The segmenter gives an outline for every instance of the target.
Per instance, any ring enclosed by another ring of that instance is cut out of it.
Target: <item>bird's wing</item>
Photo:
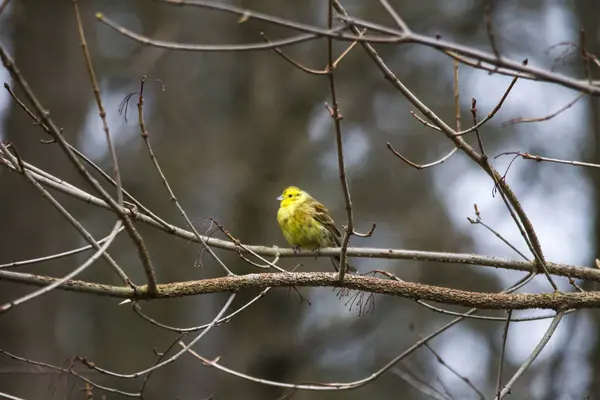
[[[335,225],[334,220],[333,220],[325,206],[315,200],[314,206],[313,204],[314,210],[314,216],[313,218],[324,226],[333,234],[332,236],[336,243],[340,245],[339,239],[341,238],[341,234]]]

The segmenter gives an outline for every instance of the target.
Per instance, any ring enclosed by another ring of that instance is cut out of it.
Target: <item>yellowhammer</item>
[[[321,247],[340,247],[341,234],[334,224],[334,222],[325,206],[324,206],[306,192],[294,186],[290,186],[283,191],[282,195],[277,198],[280,202],[280,207],[277,214],[277,220],[284,236],[290,245],[307,249],[313,249],[317,250]],[[340,256],[332,256],[331,259],[336,272],[339,270],[340,260]],[[355,272],[357,270],[347,262],[347,270]]]

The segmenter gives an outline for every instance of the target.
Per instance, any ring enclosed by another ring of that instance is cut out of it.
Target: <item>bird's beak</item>
[[[276,200],[281,201],[283,200],[283,196],[281,194],[280,196],[276,198]]]

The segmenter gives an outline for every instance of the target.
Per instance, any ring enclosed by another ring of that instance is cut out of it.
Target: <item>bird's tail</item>
[[[330,258],[334,267],[335,271],[338,272],[339,270],[340,263],[341,261],[339,256],[332,256]],[[350,272],[357,272],[356,268],[350,264],[350,263],[346,258],[346,263],[347,271]]]

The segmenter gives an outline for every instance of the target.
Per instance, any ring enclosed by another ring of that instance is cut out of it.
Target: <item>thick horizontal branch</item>
[[[268,287],[336,287],[407,298],[415,300],[424,300],[483,309],[571,309],[600,307],[600,292],[589,292],[522,294],[483,293],[458,290],[409,282],[347,274],[343,282],[338,281],[336,273],[311,272],[313,273],[267,273],[229,276],[193,281],[179,282],[159,285],[155,294],[149,294],[146,287],[141,287],[136,297],[132,288],[97,284],[83,281],[72,280],[59,287],[60,289],[119,298],[142,299],[146,300],[176,298],[207,294],[236,292],[248,289],[264,289]],[[0,271],[0,280],[4,280],[40,286],[49,284],[57,280],[56,278],[5,271]]]
[[[537,271],[534,262],[505,259],[491,256],[473,254],[434,252],[411,250],[376,248],[349,247],[347,251],[347,257],[397,259],[457,264],[476,265],[522,271]],[[315,252],[308,250],[302,250],[296,251],[290,248],[282,248],[263,246],[246,245],[207,236],[201,238],[211,247],[248,254],[252,252],[262,256],[297,257],[315,257]],[[70,185],[45,177],[31,170],[31,176],[44,185],[87,203],[110,211],[112,207],[102,200]],[[600,281],[600,269],[547,262],[546,267],[550,274],[592,281]],[[149,216],[125,207],[122,211],[135,221],[139,221],[178,237],[194,242],[199,242],[198,237],[192,232],[174,226],[162,223]],[[324,248],[319,250],[319,255],[324,256],[340,255],[340,248]],[[14,171],[10,163],[2,163],[3,159],[0,154],[0,165]],[[25,163],[26,168],[32,168],[29,164]]]

